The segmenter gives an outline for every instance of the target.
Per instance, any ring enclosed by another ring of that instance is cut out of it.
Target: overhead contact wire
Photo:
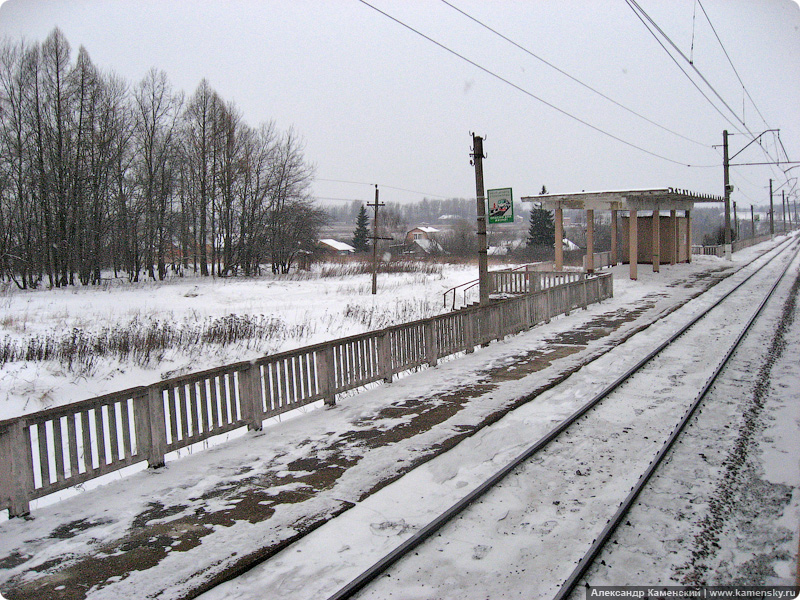
[[[494,78],[512,87],[522,93],[534,99],[569,118],[574,120],[595,131],[627,146],[659,159],[675,164],[688,167],[696,166],[658,154],[619,137],[592,124],[539,97],[527,90],[485,67],[457,52],[402,21],[369,3],[364,0],[357,0],[361,3],[419,36]]]
[[[692,139],[654,121],[617,101],[598,90],[587,84],[536,54],[478,19],[452,4],[447,0],[440,0],[446,5],[507,42],[573,81],[622,109],[659,128],[669,133],[688,141],[709,148],[708,144]]]

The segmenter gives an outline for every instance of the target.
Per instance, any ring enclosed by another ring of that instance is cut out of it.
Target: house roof
[[[428,239],[418,239],[412,241],[411,246],[415,245],[422,249],[425,253],[429,254],[433,252],[444,252],[443,248],[436,241]]]
[[[321,244],[326,245],[338,251],[356,252],[354,247],[350,245],[343,242],[338,241],[334,239],[322,239],[318,242]]]
[[[418,226],[414,228],[409,231],[413,231],[417,230],[426,233],[435,233],[439,232],[439,229],[427,226]]]

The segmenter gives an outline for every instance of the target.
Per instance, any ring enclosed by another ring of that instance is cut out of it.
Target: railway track
[[[666,455],[665,444],[689,418],[727,359],[711,349],[721,348],[729,356],[757,314],[756,309],[787,265],[787,257],[796,244],[792,240],[752,263],[682,308],[581,369],[568,380],[465,441],[432,463],[406,476],[336,519],[241,578],[234,588],[221,588],[202,598],[256,598],[264,591],[293,598],[424,598],[567,597],[602,545],[609,522],[624,520],[623,499],[634,501],[657,457]],[[481,465],[462,463],[464,446]],[[373,502],[379,495],[394,497]]]
[[[410,538],[330,596],[329,600],[357,597],[443,597],[470,597],[469,589],[483,596],[481,585],[492,579],[534,573],[530,586],[525,586],[529,597],[567,598],[618,527],[657,468],[677,440],[774,291],[796,253],[793,242],[774,251],[727,292],[717,298],[631,368],[602,389],[571,416]],[[501,553],[477,540],[497,539],[498,528],[504,530],[509,543]],[[573,518],[573,526],[558,526],[559,520],[566,520],[571,511],[594,516]],[[463,571],[463,562],[482,565],[471,574]],[[721,346],[725,351],[711,358],[707,349]],[[494,553],[501,556],[502,567],[489,557]],[[470,558],[454,560],[453,553]],[[429,581],[442,581],[440,586],[428,585]],[[705,341],[698,345],[696,336],[703,336]],[[532,487],[520,482],[540,482]],[[538,540],[540,551],[526,550],[535,547]]]

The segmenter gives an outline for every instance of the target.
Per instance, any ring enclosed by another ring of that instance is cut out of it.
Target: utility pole
[[[782,190],[782,213],[783,231],[785,232],[787,231],[786,222],[786,218],[785,197],[785,190]]]
[[[729,162],[728,139],[728,130],[723,130],[723,155],[724,177],[724,209],[725,213],[724,234],[724,247],[725,259],[731,261],[731,232],[730,209],[730,198],[731,188],[729,180]]]
[[[770,209],[769,213],[770,219],[770,235],[774,237],[774,218],[773,195],[773,180],[771,179],[769,180],[770,198]]]
[[[475,169],[476,189],[477,229],[479,247],[478,254],[479,278],[479,306],[484,306],[488,304],[489,300],[488,277],[488,254],[486,208],[482,164],[482,159],[485,158],[483,151],[483,138],[472,133],[473,141],[472,163]]]
[[[378,239],[392,239],[378,236],[378,208],[386,205],[379,202],[379,192],[378,185],[375,183],[375,199],[374,204],[367,203],[367,206],[374,208],[373,229],[373,233],[372,237],[373,243],[372,285],[372,295],[377,295],[377,272],[378,264],[377,249]]]
[[[754,208],[752,204],[751,205],[751,237],[754,238],[756,237],[756,229],[754,217]]]
[[[736,241],[740,238],[739,225],[738,217],[737,204],[735,200],[733,203],[734,229],[735,237]]]

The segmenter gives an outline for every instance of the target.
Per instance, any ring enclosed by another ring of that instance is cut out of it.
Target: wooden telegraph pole
[[[369,206],[374,208],[373,229],[373,253],[372,276],[372,295],[376,295],[377,291],[377,254],[378,232],[378,211],[379,207],[385,205],[379,203],[379,191],[377,183],[375,186],[375,199],[374,204],[366,204]]]
[[[488,271],[488,246],[487,237],[486,204],[483,178],[482,161],[485,157],[483,151],[483,138],[472,133],[473,141],[472,163],[475,169],[476,189],[477,229],[479,247],[478,252],[479,280],[479,306],[484,306],[488,304],[489,300]]]
[[[378,234],[378,208],[386,205],[383,203],[379,203],[379,193],[378,184],[375,184],[375,199],[374,204],[367,203],[367,206],[374,208],[373,229],[373,233],[372,237],[373,243],[372,280],[372,295],[377,295],[377,279],[378,261],[377,250],[378,240],[390,240],[393,238],[385,237],[380,237]]]

